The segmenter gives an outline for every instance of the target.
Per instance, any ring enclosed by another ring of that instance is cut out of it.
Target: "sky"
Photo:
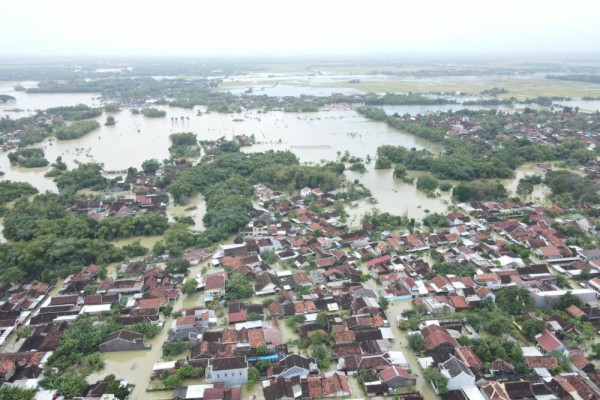
[[[30,55],[37,56],[101,56],[245,56],[383,54],[421,53],[428,54],[467,54],[600,52],[600,0],[413,0],[368,1],[340,0],[304,0],[300,1],[272,0],[167,0],[104,0],[92,2],[85,0],[3,0],[0,10],[0,56]]]

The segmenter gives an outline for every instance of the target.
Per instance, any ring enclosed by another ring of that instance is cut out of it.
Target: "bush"
[[[413,351],[417,352],[421,352],[424,348],[425,341],[423,337],[420,333],[416,333],[414,334],[410,334],[408,337],[408,342],[409,346]]]
[[[452,188],[452,184],[451,184],[447,182],[444,182],[439,185],[440,190],[446,192],[450,191]]]
[[[145,108],[141,110],[141,114],[149,118],[161,118],[166,116],[166,112],[165,111],[154,108]]]
[[[190,266],[190,262],[188,260],[181,258],[174,258],[176,259],[171,259],[167,261],[165,270],[168,272],[173,273],[186,273],[188,270]]]
[[[392,164],[390,160],[387,157],[383,156],[379,156],[376,161],[374,169],[387,169],[391,168]]]
[[[168,341],[163,343],[162,347],[163,357],[176,356],[186,351],[189,347],[188,343],[180,340],[173,341]]]
[[[248,374],[248,382],[247,384],[249,388],[253,387],[260,378],[260,373],[258,369],[254,367],[253,367],[249,369]]]
[[[422,175],[417,178],[417,181],[416,185],[419,190],[426,191],[434,191],[437,189],[438,185],[438,181],[435,179],[427,175]]]

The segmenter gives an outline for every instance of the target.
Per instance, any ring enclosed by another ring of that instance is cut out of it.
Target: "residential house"
[[[130,331],[123,329],[121,329],[108,335],[104,341],[99,346],[99,350],[102,352],[128,351],[137,350],[146,350],[151,347],[145,345],[143,335],[139,333]]]
[[[223,382],[228,387],[246,385],[248,378],[248,364],[244,356],[239,356],[235,357],[224,357],[209,359],[206,371],[206,378],[209,383]]]
[[[219,271],[211,274],[207,274],[204,278],[205,301],[211,301],[212,299],[222,297],[225,293],[225,285],[228,278],[227,272],[223,271]]]
[[[496,381],[487,381],[482,384],[480,389],[486,400],[511,400],[511,399],[506,392],[503,385]]]
[[[414,385],[416,382],[416,377],[408,372],[408,370],[395,365],[387,368],[383,370],[379,373],[380,381],[385,384],[392,389],[405,386],[410,383]]]
[[[443,363],[437,364],[440,371],[448,380],[447,387],[449,391],[462,389],[461,388],[474,385],[476,380],[474,375],[471,371],[464,363],[454,356],[453,355],[450,359]],[[434,384],[434,389],[437,389]]]
[[[545,354],[549,353],[553,351],[562,351],[566,349],[566,346],[553,334],[546,330],[541,333],[535,336],[535,339],[537,343],[538,348]]]
[[[278,362],[272,369],[272,377],[282,377],[286,379],[294,377],[306,378],[310,374],[318,371],[317,365],[314,359],[305,357],[295,354],[290,354]]]

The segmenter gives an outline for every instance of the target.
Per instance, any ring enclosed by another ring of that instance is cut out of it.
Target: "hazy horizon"
[[[455,57],[459,58],[480,57],[496,58],[513,55],[524,59],[557,55],[596,58],[600,55],[600,29],[596,28],[600,15],[600,4],[591,0],[575,0],[567,4],[557,1],[530,0],[525,2],[513,0],[496,3],[468,0],[444,1],[426,0],[413,4],[377,0],[356,4],[346,1],[333,0],[322,2],[311,0],[298,4],[269,0],[251,2],[230,0],[211,3],[176,0],[168,2],[168,8],[147,2],[109,0],[97,3],[63,0],[48,2],[25,0],[5,4],[0,17],[0,42],[3,58],[33,57],[194,58],[266,58],[289,57],[305,58],[340,57],[407,57],[411,55],[428,59]]]

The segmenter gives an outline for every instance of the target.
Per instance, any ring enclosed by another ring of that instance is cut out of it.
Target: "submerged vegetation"
[[[58,126],[54,129],[54,133],[55,137],[59,140],[71,140],[76,139],[100,127],[99,123],[95,121],[89,120],[82,121],[77,121],[69,125]]]
[[[45,159],[43,149],[37,148],[24,148],[8,154],[8,157],[11,163],[11,164],[15,164],[25,168],[31,168],[44,167],[48,165],[48,160]]]

